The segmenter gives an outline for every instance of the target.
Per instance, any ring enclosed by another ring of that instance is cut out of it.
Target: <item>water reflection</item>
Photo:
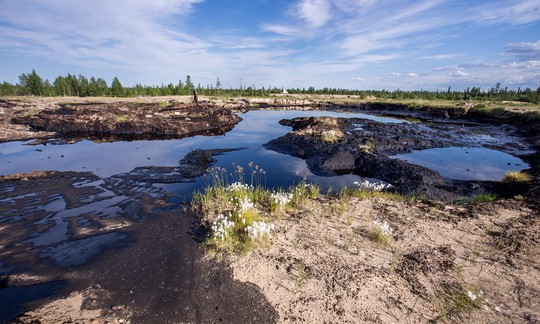
[[[520,159],[509,154],[489,149],[483,148],[452,147],[448,148],[439,148],[415,151],[409,154],[402,154],[393,156],[390,158],[397,158],[408,162],[426,167],[439,172],[443,177],[460,180],[485,180],[498,181],[502,180],[506,171],[519,171],[529,168],[529,165]]]
[[[233,130],[222,136],[199,136],[177,140],[141,141],[102,143],[96,143],[86,140],[72,144],[58,145],[42,145],[32,146],[27,142],[10,142],[0,144],[0,174],[10,174],[40,170],[73,171],[89,171],[101,177],[107,177],[117,174],[128,172],[138,167],[145,166],[176,166],[181,159],[190,151],[197,148],[205,149],[224,148],[249,148],[236,156],[236,163],[253,160],[258,155],[253,153],[253,149],[262,149],[263,144],[288,132],[290,127],[283,126],[278,123],[280,119],[307,116],[323,116],[367,118],[383,122],[403,122],[399,120],[356,113],[352,114],[320,111],[266,111],[251,111],[244,114],[238,114],[244,119]],[[253,161],[259,164],[263,161]]]

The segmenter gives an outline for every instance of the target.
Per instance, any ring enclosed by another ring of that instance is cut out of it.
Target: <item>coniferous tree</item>
[[[114,78],[111,85],[111,95],[115,97],[119,97],[123,96],[124,92],[123,86],[122,85],[117,77],[114,77]]]
[[[194,88],[194,84],[192,82],[190,75],[187,75],[186,80],[185,89],[186,89],[188,94],[191,93],[191,92]]]
[[[22,88],[23,92],[27,94],[41,96],[43,91],[43,81],[41,77],[36,73],[34,68],[31,73],[27,74],[22,73],[19,77],[20,85],[23,89]]]
[[[102,78],[98,78],[96,82],[97,82],[97,86],[99,93],[100,96],[107,96],[109,92],[109,88],[107,82]]]

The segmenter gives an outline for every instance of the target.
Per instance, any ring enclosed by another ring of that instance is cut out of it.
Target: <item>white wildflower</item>
[[[373,191],[381,191],[392,187],[393,186],[389,184],[385,184],[381,182],[378,183],[374,182],[370,182],[366,180],[362,182],[361,183],[356,181],[353,184],[359,187],[364,190]]]
[[[375,220],[373,223],[374,224],[379,227],[379,228],[383,234],[387,235],[391,235],[393,233],[393,229],[391,228],[389,224],[386,220],[384,221]]]
[[[260,239],[265,235],[270,236],[271,234],[270,232],[274,230],[275,228],[274,224],[261,221],[259,222],[255,221],[252,226],[247,226],[246,229],[248,236],[252,239],[250,240]]]
[[[222,214],[219,214],[216,220],[212,223],[211,230],[215,239],[218,239],[222,241],[228,236],[228,234],[227,230],[230,228],[235,226],[235,224],[233,220],[226,217]]]
[[[248,190],[253,189],[253,187],[247,184],[244,184],[240,182],[234,182],[225,189],[228,191],[233,191]]]
[[[238,214],[242,214],[248,210],[253,209],[254,207],[254,203],[250,201],[247,197],[244,198],[238,201],[238,207],[237,205]]]
[[[473,301],[474,301],[479,297],[477,296],[471,291],[467,291],[467,294],[469,298]]]
[[[282,192],[272,192],[270,196],[271,198],[274,202],[277,205],[281,208],[287,204],[292,200],[293,196],[294,195]]]

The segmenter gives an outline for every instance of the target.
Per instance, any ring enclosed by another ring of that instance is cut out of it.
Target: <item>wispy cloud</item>
[[[297,10],[300,18],[301,18],[306,22],[309,27],[318,28],[324,25],[331,17],[331,8],[329,0],[301,0],[298,4]]]
[[[34,55],[38,53],[51,58],[59,57],[74,62],[85,62],[90,58],[106,66],[139,66],[143,68],[149,63],[164,60],[169,63],[175,54],[189,55],[202,52],[208,48],[208,44],[180,31],[168,27],[160,22],[167,19],[171,14],[180,15],[188,14],[199,0],[181,0],[171,1],[159,0],[148,3],[120,0],[116,1],[98,0],[87,2],[56,0],[41,2],[25,0],[3,1],[3,9],[0,13],[0,44],[10,43],[15,52],[25,55]],[[2,50],[6,50],[5,46],[1,45]]]
[[[484,23],[497,24],[505,23],[517,25],[531,23],[540,19],[540,3],[536,0],[508,0],[506,1],[491,1],[482,5],[474,10],[475,14],[471,18],[475,21]]]
[[[506,54],[513,55],[518,60],[523,61],[536,60],[540,60],[540,40],[534,42],[527,42],[511,43],[506,45]]]
[[[418,57],[419,60],[446,60],[458,58],[459,57],[464,55],[462,54],[435,54],[433,55],[429,55]]]
[[[246,12],[244,17],[253,22],[232,23],[230,28],[210,30],[205,33],[187,22],[190,18],[219,19],[223,17],[197,15],[200,10],[211,5],[210,0],[157,0],[149,2],[128,0],[69,1],[65,0],[0,0],[0,54],[13,54],[30,58],[47,58],[52,61],[111,71],[126,71],[151,76],[160,82],[191,74],[203,83],[214,81],[218,75],[224,84],[236,86],[240,81],[259,85],[355,87],[359,85],[380,88],[445,87],[450,83],[492,84],[495,80],[523,84],[538,84],[540,80],[540,41],[530,37],[519,38],[519,31],[514,41],[490,47],[499,49],[490,55],[478,50],[485,39],[480,36],[501,24],[507,29],[526,29],[540,21],[540,3],[536,0],[501,0],[489,2],[478,1],[418,0],[410,2],[390,0],[300,0],[275,3],[279,15],[265,16],[261,13]],[[473,47],[481,54],[472,55]],[[153,82],[143,79],[138,82]]]
[[[449,76],[454,77],[468,77],[469,75],[468,73],[464,72],[463,71],[458,69],[454,72],[452,72],[448,73]]]

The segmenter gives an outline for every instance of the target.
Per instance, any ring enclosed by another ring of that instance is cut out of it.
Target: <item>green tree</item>
[[[122,85],[117,77],[114,77],[114,78],[111,85],[111,95],[115,97],[119,97],[123,96],[124,92],[123,86]]]
[[[89,96],[99,96],[101,95],[100,92],[96,78],[93,75],[90,79],[88,86],[88,92]]]
[[[80,92],[81,92],[79,81],[75,75],[68,74],[68,75],[66,78],[67,83],[70,89],[70,96],[80,96]]]
[[[19,76],[20,86],[24,88],[25,92],[28,94],[35,95],[39,96],[42,95],[43,89],[43,81],[41,77],[36,73],[34,69],[33,68],[32,73],[26,74],[24,74],[24,73]]]
[[[9,96],[16,95],[16,87],[13,85],[9,83],[4,81],[1,85],[0,83],[0,96]]]
[[[194,84],[192,82],[190,75],[187,75],[186,79],[185,88],[189,94],[194,88]]]
[[[54,94],[58,96],[63,96],[70,95],[70,88],[65,78],[61,76],[58,76],[53,83]]]
[[[89,83],[88,79],[84,76],[83,75],[79,75],[78,78],[78,82],[80,90],[79,96],[84,97],[89,96],[90,94]]]
[[[97,82],[97,85],[99,96],[107,96],[109,92],[109,88],[107,82],[102,78],[98,78],[96,82]]]

